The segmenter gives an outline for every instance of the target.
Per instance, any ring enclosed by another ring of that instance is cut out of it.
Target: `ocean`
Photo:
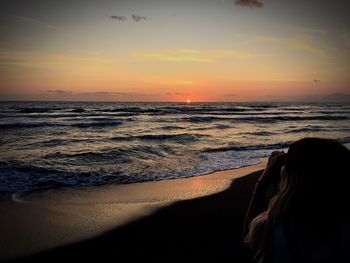
[[[268,157],[272,151],[287,149],[291,142],[304,137],[318,137],[334,139],[346,145],[350,144],[350,104],[331,103],[143,103],[60,102],[0,102],[0,192],[5,193],[40,191],[65,186],[90,186],[112,184],[123,184],[197,176],[217,171],[257,164],[261,158]]]

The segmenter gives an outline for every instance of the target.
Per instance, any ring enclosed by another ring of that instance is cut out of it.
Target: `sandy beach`
[[[164,209],[170,209],[178,204],[203,198],[212,198],[216,195],[225,193],[232,187],[231,183],[246,175],[262,169],[266,163],[264,159],[260,164],[233,170],[222,171],[207,175],[183,179],[169,180],[135,184],[107,186],[88,188],[65,188],[27,195],[2,196],[0,208],[1,217],[0,228],[1,236],[0,254],[1,262],[34,254],[39,252],[58,247],[66,251],[70,244],[82,244],[86,242],[95,242],[96,237],[101,238],[117,230],[130,229],[129,237],[132,242],[132,231],[137,230],[132,225],[153,217]],[[162,221],[151,223],[155,236],[163,231],[164,226],[171,222]],[[199,204],[195,209],[199,208],[205,222],[209,219],[204,215],[216,208],[214,203],[204,207]],[[182,214],[171,215],[171,213],[165,212],[172,220],[183,219],[187,217],[190,221],[191,213],[185,209]],[[234,203],[242,200],[223,200],[228,206],[242,214],[242,208],[235,207]],[[243,189],[236,191],[236,196],[244,196],[246,200],[250,194]],[[175,237],[168,234],[169,244],[173,242]],[[127,241],[120,234],[121,240]],[[230,233],[235,236],[241,233]],[[154,238],[149,236],[149,242]],[[210,218],[216,215],[211,213]],[[210,228],[202,231],[211,231]],[[241,204],[246,205],[247,200]],[[102,246],[104,241],[97,246]],[[251,183],[247,188],[251,188]],[[196,217],[201,215],[196,213]]]

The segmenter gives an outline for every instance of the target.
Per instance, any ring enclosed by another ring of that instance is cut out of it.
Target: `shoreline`
[[[84,187],[62,188],[30,194],[15,201],[3,195],[0,198],[0,212],[2,216],[0,220],[0,231],[2,235],[2,240],[0,246],[0,261],[34,254],[49,249],[75,243],[98,236],[109,231],[148,216],[160,209],[171,205],[178,201],[188,200],[207,196],[222,192],[229,188],[233,180],[263,169],[267,161],[263,158],[259,164],[235,169],[221,171],[199,176],[184,178],[120,185],[112,185],[93,187]]]
[[[82,186],[76,185],[68,186],[64,186],[55,188],[36,190],[25,192],[4,193],[0,193],[0,203],[3,199],[7,201],[9,197],[13,201],[19,203],[25,203],[28,202],[20,197],[22,196],[35,196],[36,194],[40,195],[44,195],[51,192],[59,192],[62,190],[69,190],[73,191],[75,190],[82,191],[86,190],[86,191],[94,189],[99,189],[113,187],[117,188],[122,186],[135,185],[143,185],[151,183],[157,183],[165,181],[169,181],[180,180],[195,178],[205,176],[210,176],[216,174],[222,175],[226,173],[226,172],[239,171],[242,169],[261,165],[263,162],[266,166],[267,157],[265,158],[261,158],[258,163],[244,166],[236,168],[231,168],[220,170],[213,171],[208,173],[200,174],[192,176],[175,178],[164,179],[160,179],[152,181],[144,181],[129,183],[122,184],[116,183],[98,185]]]

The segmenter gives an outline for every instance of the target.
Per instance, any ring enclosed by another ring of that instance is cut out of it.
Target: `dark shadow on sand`
[[[203,262],[250,262],[245,255],[242,243],[242,231],[244,216],[255,182],[261,170],[233,181],[229,189],[219,193],[204,197],[178,202],[168,207],[159,210],[147,217],[110,231],[100,236],[74,244],[54,249],[26,258],[16,261],[35,262],[43,262],[60,261],[64,262],[91,261],[102,262],[106,261],[121,262]]]

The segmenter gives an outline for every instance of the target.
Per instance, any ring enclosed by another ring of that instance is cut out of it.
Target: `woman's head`
[[[292,174],[295,176],[302,177],[306,180],[316,180],[321,178],[329,180],[331,175],[341,177],[343,177],[343,173],[348,166],[349,152],[344,146],[339,143],[332,140],[316,138],[305,138],[295,142],[290,146],[286,157],[285,166],[287,174]]]
[[[283,186],[272,204],[271,212],[275,219],[280,219],[284,217],[305,218],[309,218],[323,214],[326,216],[342,216],[348,212],[344,206],[344,201],[348,199],[347,189],[350,181],[350,166],[349,151],[343,145],[331,140],[315,138],[306,138],[295,142],[290,147],[286,157],[285,166],[282,170],[281,176],[285,176]]]

